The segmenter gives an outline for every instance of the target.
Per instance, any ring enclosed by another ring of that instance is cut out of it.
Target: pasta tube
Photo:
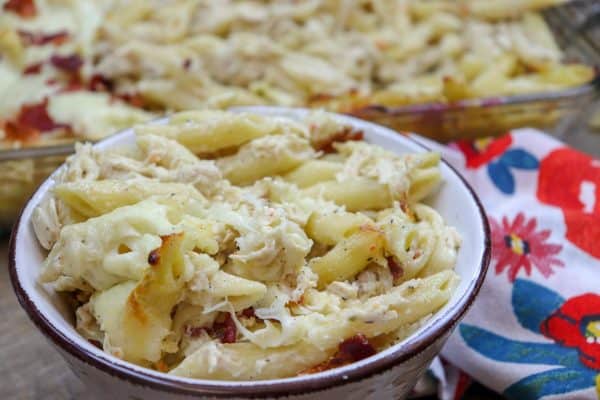
[[[330,200],[339,205],[345,206],[349,211],[374,210],[380,210],[391,206],[393,200],[387,184],[381,184],[374,180],[363,178],[357,178],[341,182],[333,181],[323,182],[306,189],[307,193],[311,195],[321,195],[325,200]]]
[[[348,238],[341,241],[324,256],[312,259],[309,264],[310,268],[319,276],[319,285],[322,287],[333,281],[341,281],[351,278],[363,269],[371,262],[381,256],[381,252],[383,245],[382,234],[375,227],[363,226],[358,232]]]

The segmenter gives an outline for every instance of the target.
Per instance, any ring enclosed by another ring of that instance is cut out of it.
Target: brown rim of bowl
[[[468,190],[477,205],[483,226],[484,234],[484,251],[481,261],[478,276],[467,290],[463,304],[457,305],[449,319],[436,327],[432,327],[410,344],[400,343],[395,351],[372,362],[344,372],[331,370],[329,375],[318,377],[307,375],[308,380],[274,383],[257,381],[250,387],[226,387],[218,383],[190,383],[161,378],[148,373],[114,363],[82,348],[49,322],[29,297],[21,285],[17,276],[16,263],[15,244],[23,212],[31,200],[32,196],[23,207],[12,231],[9,244],[9,272],[12,285],[19,302],[37,328],[57,346],[79,360],[103,372],[133,384],[161,391],[184,395],[201,395],[219,398],[232,398],[237,397],[256,398],[288,396],[294,394],[303,394],[321,391],[329,388],[363,380],[383,372],[402,362],[412,358],[423,351],[458,323],[473,303],[484,281],[491,257],[490,230],[487,218],[481,202],[470,185],[454,167],[442,159],[443,163],[455,173]],[[402,135],[426,150],[430,149],[410,136]]]

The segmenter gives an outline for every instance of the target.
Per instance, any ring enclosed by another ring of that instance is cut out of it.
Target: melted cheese
[[[75,132],[85,132],[85,137],[93,140],[102,138],[109,134],[113,133],[126,126],[131,126],[150,119],[150,114],[110,98],[108,94],[78,91],[58,94],[50,98],[48,109],[49,114],[55,121],[72,126]],[[81,109],[85,109],[87,113],[81,113]]]

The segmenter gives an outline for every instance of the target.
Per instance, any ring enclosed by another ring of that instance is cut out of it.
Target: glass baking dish
[[[450,104],[425,104],[394,108],[388,108],[375,105],[352,111],[353,115],[389,126],[396,130],[416,132],[442,142],[501,134],[511,129],[526,126],[538,127],[561,135],[578,123],[583,112],[600,91],[600,75],[595,80],[585,85],[557,92],[547,92],[534,94],[462,101]],[[36,187],[73,152],[74,144],[62,144],[53,146],[15,149],[0,149],[0,176],[2,180],[0,187],[0,227],[8,228],[17,215],[20,208]],[[593,0],[574,1],[545,11],[544,16],[555,35],[557,42],[566,53],[569,60],[577,61],[590,65],[600,66],[600,2]]]
[[[381,124],[402,132],[415,132],[442,142],[447,142],[460,139],[470,139],[482,136],[496,136],[518,127],[537,127],[561,135],[578,122],[581,114],[596,97],[600,89],[600,79],[598,76],[592,83],[558,92],[470,100],[447,104],[429,104],[392,108],[377,106],[370,106],[351,112],[352,115]]]
[[[517,127],[537,127],[561,136],[578,123],[585,123],[580,118],[590,104],[600,94],[600,74],[588,84],[555,92],[543,92],[532,94],[459,101],[455,103],[425,104],[391,108],[374,105],[352,111],[350,114],[385,125],[399,131],[416,132],[442,142],[448,142],[454,140],[499,135]],[[595,66],[598,72],[600,65],[600,3],[596,0],[582,0],[570,2],[561,6],[545,10],[543,14],[559,45],[566,54],[567,60]]]
[[[51,146],[37,147],[28,147],[16,149],[0,149],[0,234],[8,230],[18,215],[19,210],[36,188],[55,170],[64,162],[67,155],[74,152],[74,143],[64,143]]]

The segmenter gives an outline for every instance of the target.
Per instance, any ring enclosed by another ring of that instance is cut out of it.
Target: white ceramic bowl
[[[105,353],[85,340],[74,330],[73,315],[61,298],[49,288],[41,285],[36,281],[46,252],[38,245],[31,223],[32,212],[45,194],[54,184],[52,176],[44,182],[26,205],[12,233],[9,257],[11,280],[20,303],[35,324],[65,358],[75,373],[89,388],[91,393],[100,393],[102,398],[121,399],[182,399],[189,398],[214,399],[280,398],[295,399],[401,399],[407,395],[428,366],[473,301],[482,283],[490,256],[489,227],[479,200],[460,175],[445,162],[440,165],[445,184],[428,202],[438,210],[450,226],[456,227],[464,239],[455,269],[461,277],[460,284],[449,302],[415,333],[397,345],[364,360],[344,367],[306,376],[257,382],[228,382],[190,379],[171,376],[131,364]],[[398,153],[426,151],[424,147],[407,137],[380,126],[344,116],[345,121],[364,132],[366,140]],[[94,146],[100,150],[134,143],[134,134],[131,128],[106,139]],[[301,117],[307,110],[270,107],[237,108],[261,114]],[[164,118],[154,123],[166,123]]]

